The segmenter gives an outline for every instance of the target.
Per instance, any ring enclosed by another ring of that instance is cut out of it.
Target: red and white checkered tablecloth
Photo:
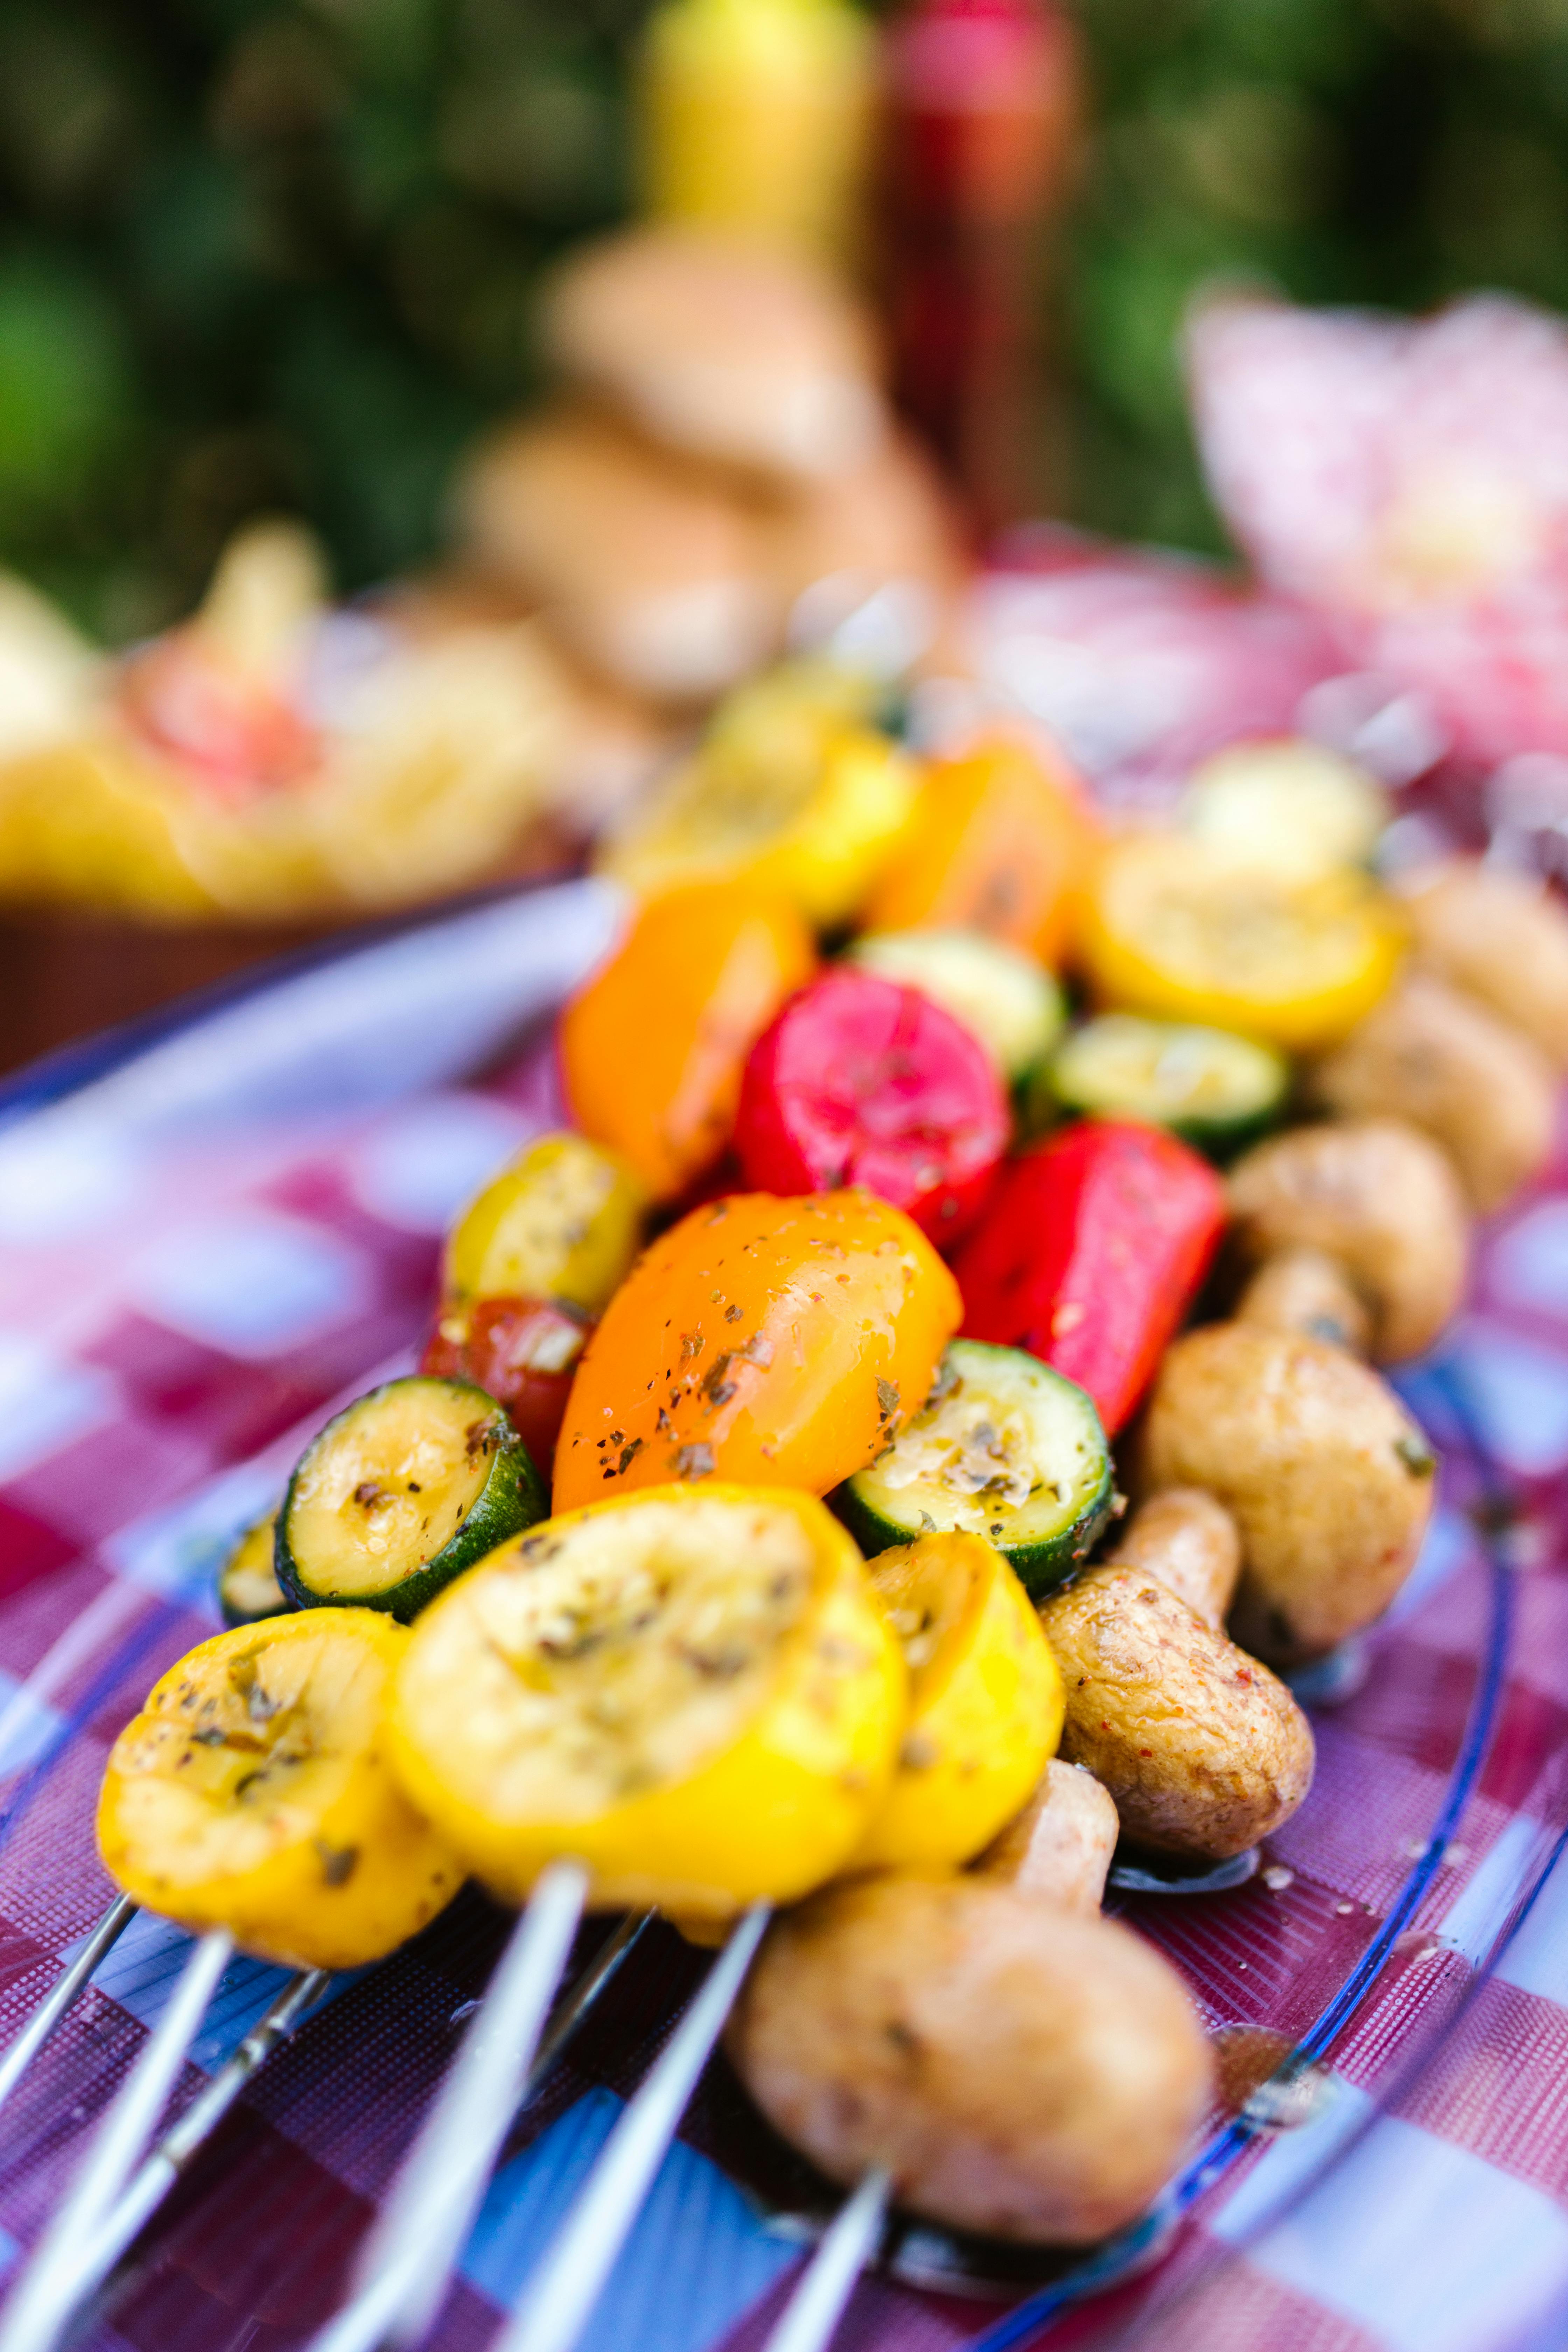
[[[209,1580],[228,1538],[273,1497],[305,1434],[380,1369],[405,1360],[428,1315],[439,1231],[462,1196],[520,1139],[557,1116],[548,1045],[526,1025],[601,950],[616,909],[593,886],[577,885],[450,919],[233,1005],[62,1102],[0,1125],[0,2041],[36,2000],[110,1893],[91,1844],[92,1803],[107,1745],[159,1670],[215,1624]],[[1551,1869],[1568,1808],[1568,1151],[1488,1237],[1448,1374],[1416,1376],[1411,1393],[1441,1433],[1458,1394],[1523,1505],[1497,1567],[1478,1535],[1476,1478],[1456,1459],[1417,1577],[1374,1642],[1364,1683],[1319,1708],[1319,1782],[1249,1885],[1197,1902],[1136,1897],[1125,1910],[1186,1972],[1240,2088],[1324,2015],[1358,1968],[1368,1980],[1301,2093],[1297,2126],[1254,2137],[1190,2198],[1157,2266],[1096,2299],[1025,2314],[879,2279],[861,2285],[838,2339],[843,2352],[940,2352],[972,2342],[1159,2343],[1165,2352],[1520,2352],[1568,2287],[1568,1867]],[[342,1988],[270,2063],[146,2237],[128,2290],[91,2341],[145,2352],[284,2352],[321,2322],[505,1931],[501,1915],[470,1894],[410,1948]],[[742,2096],[721,2063],[710,2070],[585,2340],[597,2352],[758,2352],[802,2257],[741,2184],[768,2172]],[[510,2144],[434,2340],[447,2352],[484,2345],[705,1959],[661,1927],[647,1940]],[[117,1948],[0,2129],[0,2265],[33,2238],[95,2114],[158,2013],[185,1939],[142,1918]],[[267,2001],[278,1972],[234,1966],[177,2095],[184,2098]]]

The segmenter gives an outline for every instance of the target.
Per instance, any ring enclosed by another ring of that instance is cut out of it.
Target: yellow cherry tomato
[[[1297,1053],[1318,1050],[1347,1034],[1384,993],[1398,966],[1403,937],[1388,899],[1363,877],[1344,871],[1300,881],[1187,835],[1150,833],[1121,840],[1105,854],[1089,895],[1079,939],[1079,954],[1098,997],[1108,1005],[1238,1031]]]
[[[410,1635],[383,1612],[345,1608],[311,1611],[237,1627],[200,1644],[162,1678],[111,1749],[97,1813],[99,1848],[109,1874],[137,1902],[195,1932],[226,1927],[245,1949],[289,1967],[353,1968],[384,1957],[435,1916],[456,1893],[465,1871],[445,1839],[410,1802],[388,1767],[382,1717],[389,1682]]]
[[[639,909],[620,946],[565,1006],[558,1028],[561,1075],[573,1116],[584,1132],[620,1155],[656,1199],[677,1196],[719,1156],[732,1129],[746,1055],[785,998],[812,976],[815,945],[798,912],[776,893],[710,879],[667,891]]]
[[[984,1538],[960,1532],[940,1532],[882,1553],[868,1564],[869,1580],[910,1672],[910,1711],[894,1780],[855,1857],[856,1865],[897,1868],[959,1864],[979,1853],[1022,1808],[1060,1741],[1065,1703],[1060,1675],[1032,1603],[1013,1570]]]
[[[624,1277],[639,1246],[646,1192],[632,1171],[614,1153],[574,1133],[554,1133],[535,1139],[479,1193],[460,1215],[447,1240],[444,1261],[445,1293],[454,1304],[502,1297],[563,1300],[595,1317]]]
[[[720,1486],[647,1489],[553,1519],[505,1545],[449,1588],[419,1619],[395,1685],[389,1721],[395,1763],[415,1802],[429,1812],[480,1876],[506,1900],[520,1901],[552,1859],[575,1856],[588,1866],[597,1906],[658,1906],[693,1918],[723,1919],[755,1899],[794,1900],[841,1867],[885,1792],[905,1718],[905,1669],[847,1533],[818,1501],[799,1493]]]
[[[765,693],[761,687],[721,717],[700,750],[671,777],[604,856],[603,868],[641,897],[698,876],[725,876],[782,892],[819,929],[843,921],[854,913],[903,832],[917,801],[921,771],[910,756],[888,738],[854,721],[826,696],[789,695],[786,680]]]
[[[924,1402],[963,1305],[953,1278],[927,1239],[904,1214],[862,1190],[796,1198],[742,1194],[700,1207],[651,1244],[612,1301],[583,1356],[567,1405],[555,1457],[554,1508],[569,1509],[619,1489],[713,1477],[824,1493],[868,1465]]]

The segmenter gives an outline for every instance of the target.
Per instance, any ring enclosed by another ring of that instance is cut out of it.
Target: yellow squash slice
[[[388,1616],[358,1609],[321,1609],[236,1627],[197,1646],[164,1675],[113,1746],[97,1815],[100,1853],[112,1878],[137,1901],[195,1932],[224,1926],[247,1951],[289,1966],[338,1969],[365,1964],[389,1953],[435,1916],[456,1893],[465,1871],[445,1841],[413,1807],[388,1769],[381,1724],[388,1684],[410,1636]]]
[[[1059,1741],[1064,1715],[1064,1686],[1035,1609],[1013,1570],[984,1537],[943,1531],[882,1553],[868,1565],[870,1580],[910,1671],[910,1714],[894,1780],[854,1860],[858,1864],[901,1868],[961,1864],[979,1853],[1026,1802]]]
[[[789,666],[743,690],[721,711],[702,746],[646,800],[601,859],[603,868],[641,898],[698,877],[729,875],[787,897],[818,928],[846,920],[861,903],[914,812],[921,772],[908,752],[858,719],[842,678],[828,690],[813,665]]]
[[[1316,1051],[1347,1034],[1385,992],[1398,964],[1403,938],[1388,900],[1363,877],[1343,871],[1301,881],[1189,835],[1147,834],[1115,844],[1101,861],[1082,920],[1079,950],[1099,998],[1116,1007],[1241,1032],[1291,1052]]]
[[[273,1511],[247,1529],[219,1569],[216,1598],[226,1626],[239,1626],[288,1612],[293,1604],[278,1581],[275,1565],[277,1511]]]
[[[816,1499],[790,1490],[703,1485],[644,1489],[563,1516],[507,1544],[451,1587],[421,1619],[396,1680],[390,1720],[395,1764],[411,1795],[503,1898],[520,1900],[552,1858],[581,1858],[601,1906],[653,1905],[698,1918],[724,1919],[755,1898],[794,1899],[833,1874],[853,1852],[884,1794],[905,1720],[905,1672],[850,1538]]]

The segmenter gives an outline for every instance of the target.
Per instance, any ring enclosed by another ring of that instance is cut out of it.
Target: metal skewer
[[[0,2326],[0,2352],[47,2352],[74,2307],[81,2248],[94,2237],[126,2182],[186,2057],[188,2047],[233,1951],[233,1941],[225,1930],[213,1930],[195,1945],[162,2017],[103,2117],[72,2187],[60,2203],[11,2296]]]
[[[264,2062],[322,1996],[331,1982],[330,1971],[300,1970],[289,1979],[228,2059],[146,2158],[94,2233],[70,2280],[72,2308],[94,2292],[142,2229],[190,2161],[209,2138]]]
[[[108,2196],[72,2208],[69,2244],[62,2240],[47,2261],[47,2308],[34,2273],[43,2273],[46,2248],[65,2218],[62,2208],[12,2297],[0,2331],[0,2352],[14,2352],[12,2332],[25,2318],[31,2333],[16,2340],[29,2352],[46,2352],[84,2301],[99,2288],[264,2063],[322,1997],[331,1979],[326,1970],[300,1970],[290,1978],[229,2057],[126,2181],[136,2150],[132,2144]],[[500,2119],[500,2139],[518,2108],[529,2100],[653,1916],[642,1912],[623,1918],[550,2013],[521,2089]],[[123,1895],[110,1906],[0,2062],[0,2100],[9,2095],[139,1908]],[[182,2032],[175,2038],[167,2010],[159,2026],[161,2067],[167,2066],[164,2093],[153,2103],[139,2137],[144,2137],[199,2027],[205,2000],[175,2015]],[[423,2225],[415,2234],[423,2259],[416,2284],[432,2317],[446,2289],[468,2221],[450,2247],[433,2246]],[[403,2315],[399,2299],[394,2332],[405,2342],[422,2330]],[[476,2201],[495,2150],[468,2168],[477,2172]],[[411,2241],[405,2232],[398,2249],[405,2271]],[[465,2126],[458,2142],[466,2155],[475,2147]],[[559,1971],[559,1960],[543,1993],[546,2000]],[[138,2063],[147,2065],[153,2047],[150,2042]],[[568,1947],[577,1914],[564,1931]]]
[[[872,2169],[835,2217],[769,2336],[763,2352],[826,2352],[858,2281],[881,2240],[890,2192],[890,2179],[884,2168]]]
[[[458,2252],[472,2223],[497,2154],[521,2100],[588,1890],[588,1874],[576,1863],[557,1863],[543,1874],[516,1927],[482,2002],[360,2255],[353,2297],[314,2339],[310,2352],[370,2352],[388,2338],[405,2344],[424,2334],[438,2307]]]
[[[381,2344],[414,2345],[433,2323],[509,2127],[649,1922],[647,1912],[626,1916],[552,2011],[548,2004],[580,1916],[587,1876],[576,1864],[559,1864],[541,1881],[358,2264],[355,2294],[315,2340],[310,2352],[374,2352]],[[100,2285],[271,2053],[320,2000],[331,1979],[324,1970],[297,1971],[195,2099],[136,2167],[234,1948],[217,1930],[195,1944],[164,2012],[103,2118],[75,2183],[47,2228],[0,2317],[0,2352],[52,2352],[74,2315]],[[540,2267],[540,2286],[500,2340],[500,2352],[569,2352],[601,2294],[740,1989],[770,1915],[760,1904],[744,1916],[659,2060],[622,2116]],[[0,2061],[0,2101],[11,2094],[138,1909],[124,1895],[113,1903]],[[881,2220],[852,2199],[806,2272],[795,2299],[809,2295],[808,2322],[830,2333]],[[814,2352],[823,2336],[786,2339],[783,2352]]]
[[[744,1914],[665,2050],[617,2122],[572,2208],[523,2289],[523,2304],[496,2341],[495,2352],[571,2352],[603,2291],[738,1993],[768,1922],[771,1906],[758,1903]]]
[[[4,2105],[62,2018],[80,1995],[97,1968],[136,1914],[139,1906],[123,1894],[112,1902],[89,1937],[32,2014],[0,2062],[0,2107]]]

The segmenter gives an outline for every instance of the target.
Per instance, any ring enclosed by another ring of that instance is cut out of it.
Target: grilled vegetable
[[[1210,845],[1290,879],[1312,880],[1367,863],[1389,814],[1385,794],[1366,771],[1319,744],[1300,739],[1279,738],[1237,742],[1207,759],[1194,772],[1181,803],[1183,826]]]
[[[1243,1573],[1231,1625],[1247,1649],[1288,1666],[1321,1654],[1383,1613],[1413,1566],[1432,1507],[1436,1458],[1423,1433],[1383,1380],[1342,1349],[1316,1340],[1229,1322],[1190,1332],[1168,1351],[1150,1402],[1142,1453],[1151,1486],[1199,1485],[1223,1500],[1242,1533]]]
[[[1045,1896],[1067,1909],[1089,1915],[1099,1914],[1121,1828],[1115,1804],[1105,1787],[1081,1766],[1051,1759],[1026,1806],[972,1865],[974,1874],[1014,1886],[1021,1893]]]
[[[978,931],[1011,943],[1054,967],[1067,947],[1080,890],[1095,850],[1096,828],[1075,777],[1012,740],[999,738],[931,770],[910,823],[864,908],[865,927],[879,932],[936,928]]]
[[[541,1137],[488,1184],[462,1213],[448,1237],[444,1258],[444,1289],[449,1307],[500,1297],[563,1301],[586,1317],[597,1314],[623,1278],[639,1245],[644,1192],[629,1169],[608,1151],[579,1136],[559,1132]]]
[[[557,1451],[553,1502],[558,1511],[602,1498],[608,1491],[713,1476],[824,1492],[867,1464],[925,1397],[960,1310],[955,1284],[932,1247],[906,1217],[866,1192],[851,1191],[807,1200],[742,1194],[697,1209],[648,1248],[599,1323],[577,1374]]]
[[[1000,940],[960,929],[869,932],[857,940],[847,952],[855,963],[884,978],[921,991],[972,1031],[985,1046],[1007,1084],[1016,1083],[1040,1062],[1060,1034],[1066,1017],[1062,995],[1056,982],[1031,955]]]
[[[1041,1619],[1062,1671],[1068,1703],[1061,1752],[1094,1773],[1115,1801],[1123,1835],[1156,1851],[1221,1860],[1241,1853],[1279,1827],[1298,1808],[1310,1786],[1315,1754],[1310,1728],[1284,1683],[1202,1620],[1170,1587],[1139,1568],[1112,1563],[1095,1569],[1046,1603]]]
[[[1540,1172],[1550,1158],[1556,1118],[1556,1080],[1551,1065],[1531,1040],[1479,1003],[1430,974],[1413,971],[1313,1072],[1315,1099],[1343,1118],[1391,1115],[1423,1129],[1442,1146],[1455,1163],[1472,1208],[1483,1215],[1501,1208],[1520,1187]]]
[[[563,1008],[558,1032],[561,1073],[572,1115],[586,1134],[618,1152],[657,1199],[675,1198],[717,1158],[731,1136],[745,1057],[784,999],[809,978],[815,962],[814,944],[801,917],[785,898],[732,881],[705,881],[670,889],[640,908],[617,950]]]
[[[296,1606],[310,1609],[348,1602],[409,1621],[451,1580],[511,1535],[546,1516],[546,1498],[525,1447],[496,1400],[461,1381],[415,1376],[387,1383],[358,1400],[330,1422],[307,1450],[293,1474],[278,1523],[276,1560],[279,1580]]]
[[[820,1504],[799,1492],[719,1486],[627,1495],[555,1520],[503,1548],[445,1595],[421,1621],[396,1684],[390,1720],[394,1758],[405,1784],[491,1887],[519,1900],[551,1858],[576,1855],[591,1869],[595,1905],[658,1905],[694,1918],[723,1918],[755,1898],[793,1899],[839,1867],[857,1845],[888,1784],[905,1717],[905,1670],[849,1540]]]
[[[1151,1496],[1126,1521],[1110,1564],[1156,1578],[1179,1597],[1212,1631],[1222,1632],[1240,1573],[1241,1551],[1238,1528],[1225,1506],[1201,1488],[1172,1486]]]
[[[217,1601],[226,1626],[240,1626],[286,1612],[294,1605],[277,1581],[274,1559],[277,1512],[272,1512],[247,1530],[227,1558],[217,1579]]]
[[[942,1529],[986,1536],[1033,1595],[1050,1590],[1087,1557],[1112,1507],[1112,1479],[1108,1448],[1093,1403],[1084,1391],[1023,1351],[963,1339],[950,1346],[931,1400],[887,1450],[838,1490],[833,1503],[868,1556]]]
[[[111,1750],[98,1811],[98,1843],[106,1868],[126,1894],[194,1932],[226,1927],[247,1950],[288,1967],[359,1967],[388,1954],[445,1907],[465,1874],[452,1850],[406,1799],[387,1766],[381,1726],[387,1685],[409,1635],[387,1617],[360,1609],[313,1610],[231,1630],[199,1645],[161,1679]]]
[[[1373,1318],[1342,1264],[1324,1252],[1304,1244],[1290,1244],[1266,1257],[1244,1290],[1236,1310],[1236,1320],[1275,1330],[1318,1339],[1363,1357],[1370,1351]]]
[[[1236,1247],[1244,1259],[1261,1260],[1290,1245],[1317,1248],[1339,1262],[1373,1311],[1373,1352],[1379,1361],[1397,1361],[1429,1346],[1455,1313],[1463,1297],[1469,1253],[1468,1217],[1453,1168],[1436,1143],[1404,1121],[1378,1118],[1299,1129],[1269,1139],[1251,1151],[1231,1170],[1227,1186]]]
[[[1558,1071],[1568,1067],[1568,915],[1560,898],[1534,877],[1506,871],[1474,858],[1457,858],[1413,877],[1402,906],[1411,929],[1414,958],[1421,966],[1472,996],[1530,1038]]]
[[[984,1218],[955,1258],[967,1337],[1026,1349],[1089,1391],[1108,1433],[1114,1435],[1134,1407],[1205,1271],[1224,1224],[1225,1192],[1209,1166],[1183,1144],[1159,1129],[1091,1120],[1023,1153],[1005,1169]]]
[[[697,753],[654,790],[600,860],[604,870],[644,898],[696,878],[725,878],[782,894],[816,926],[831,926],[851,917],[909,820],[919,789],[919,768],[907,752],[818,694],[801,692],[802,672],[778,671],[731,698]]]
[[[477,1386],[503,1405],[537,1469],[547,1478],[576,1369],[593,1326],[574,1311],[537,1297],[482,1297],[470,1309],[454,1308],[443,1314],[420,1361],[421,1373]]]
[[[1168,1129],[1211,1156],[1225,1157],[1249,1143],[1280,1114],[1289,1084],[1289,1066],[1275,1050],[1229,1032],[1194,1024],[1160,1022],[1131,1013],[1105,1013],[1086,1023],[1058,1047],[1044,1074],[1046,1093],[1071,1112],[1138,1121]]]
[[[1386,991],[1398,961],[1402,936],[1388,903],[1363,878],[1343,873],[1300,884],[1181,835],[1143,834],[1119,842],[1103,858],[1086,904],[1079,947],[1096,992],[1108,1005],[1244,1033],[1293,1052],[1319,1050],[1348,1033]]]
[[[960,1236],[983,1205],[1009,1139],[1009,1116],[996,1070],[974,1034],[927,996],[871,973],[842,967],[827,972],[787,1003],[751,1054],[742,1080],[735,1143],[748,1186],[786,1195],[859,1185],[904,1211],[922,1230],[943,1242]]]
[[[971,1874],[942,1878],[887,1875],[828,1889],[772,1927],[729,2028],[727,2045],[742,2080],[768,2119],[829,2177],[852,2185],[875,2165],[887,2168],[900,2204],[952,2226],[1026,2242],[1089,2243],[1129,2222],[1167,2180],[1210,2099],[1213,2059],[1191,2000],[1176,1971],[1132,1931]]]
[[[894,1780],[856,1855],[857,1866],[899,1867],[962,1863],[976,1853],[1015,1812],[1034,1786],[1059,1736],[1064,1704],[1059,1676],[1033,1608],[1016,1577],[991,1544],[973,1535],[944,1532],[882,1553],[868,1563],[869,1581],[910,1669],[910,1713]]]

